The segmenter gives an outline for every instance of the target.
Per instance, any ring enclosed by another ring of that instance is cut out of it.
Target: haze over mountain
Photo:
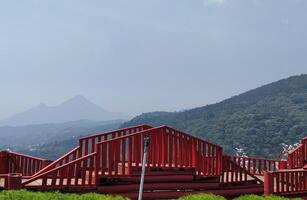
[[[96,121],[80,120],[71,122],[59,123],[47,124],[31,125],[12,127],[7,126],[3,127],[0,127],[0,150],[7,149],[41,157],[48,159],[54,159],[72,149],[76,144],[80,136],[88,135],[92,134],[99,133],[110,130],[117,129],[123,122],[122,120],[102,121]]]
[[[21,113],[16,114],[10,118],[0,121],[0,125],[5,126],[17,126],[33,124],[59,123],[72,121],[83,120],[104,121],[122,119],[126,119],[127,117],[120,113],[116,113],[107,111],[95,104],[91,102],[84,97],[79,95],[72,98],[66,101],[59,105],[55,106],[50,106],[43,104],[41,104],[26,111]]]
[[[31,125],[19,126],[15,127],[7,126],[0,127],[0,149],[4,147],[10,148],[18,146],[20,147],[32,145],[40,145],[46,143],[50,143],[56,141],[60,141],[73,138],[84,135],[91,134],[102,131],[116,128],[120,126],[123,122],[122,120],[100,121],[78,120],[79,121],[74,121],[62,123],[55,123],[43,124]]]
[[[274,157],[281,148],[281,143],[293,144],[299,141],[303,136],[307,136],[307,75],[300,75],[281,80],[249,91],[218,103],[197,108],[181,112],[158,112],[146,113],[136,117],[122,126],[124,127],[139,124],[147,124],[155,126],[165,124],[198,136],[223,146],[226,153],[235,153],[235,148],[244,148],[246,152],[250,155],[269,157]]]

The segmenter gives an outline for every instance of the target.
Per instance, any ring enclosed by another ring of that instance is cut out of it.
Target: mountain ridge
[[[20,126],[34,124],[59,123],[81,120],[103,121],[123,119],[127,119],[127,116],[120,113],[110,112],[105,110],[96,104],[91,102],[81,95],[78,95],[69,99],[58,105],[54,106],[49,106],[43,103],[40,104],[20,113],[18,113],[6,119],[0,121],[0,126]]]
[[[139,124],[147,124],[155,126],[165,124],[187,132],[218,144],[222,145],[227,153],[235,153],[235,148],[242,147],[251,155],[270,157],[274,157],[281,148],[281,143],[284,142],[292,144],[296,142],[307,133],[307,74],[294,76],[265,85],[232,97],[218,103],[196,108],[181,112],[157,112],[145,113],[136,117],[121,126],[124,127]]]

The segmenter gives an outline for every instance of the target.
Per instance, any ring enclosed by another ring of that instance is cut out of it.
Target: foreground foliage
[[[185,196],[179,198],[179,200],[226,200],[224,197],[211,194],[197,194],[193,195],[189,195]],[[272,196],[266,197],[254,195],[246,195],[233,199],[236,200],[291,200],[289,199],[284,197]],[[297,199],[290,199],[293,200],[303,200],[299,198],[295,198]]]
[[[254,195],[246,195],[239,197],[234,200],[290,200],[289,198],[282,197],[276,196],[271,196],[265,197]],[[293,200],[303,200],[300,198],[292,198],[290,199]]]
[[[91,193],[81,195],[73,194],[63,194],[56,192],[32,192],[24,190],[19,190],[21,191],[4,191],[0,192],[0,200],[125,200],[128,198],[120,197],[121,196],[102,195]]]
[[[17,191],[4,191],[0,192],[0,200],[130,200],[124,197],[118,196],[107,195],[103,195],[92,193],[85,194],[81,195],[73,194],[64,194],[57,192],[33,192],[25,190],[21,190]],[[197,194],[193,195],[187,195],[179,198],[179,200],[226,200],[224,197],[216,195],[210,194]],[[233,199],[236,200],[291,200],[283,197],[273,196],[265,197],[254,195],[246,195]],[[299,198],[290,199],[293,200],[303,200]]]
[[[211,194],[197,194],[193,195],[189,195],[185,196],[179,198],[179,200],[227,200],[224,197]]]

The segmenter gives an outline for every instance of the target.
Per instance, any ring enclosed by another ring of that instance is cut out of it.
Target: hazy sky
[[[144,112],[158,110],[180,110],[213,103],[273,81],[293,75],[307,73],[307,0],[43,0],[9,0],[0,2],[0,118],[5,118],[13,114],[27,109],[40,103],[56,105],[73,96],[81,94],[108,110],[134,115]]]

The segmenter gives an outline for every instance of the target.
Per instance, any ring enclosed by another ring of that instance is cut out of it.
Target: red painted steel
[[[22,189],[22,174],[16,173],[11,173],[13,174],[8,174],[7,181],[7,186],[8,190],[18,190]]]
[[[305,170],[301,170],[297,169],[295,170],[287,170],[272,172],[266,172],[265,177],[265,195],[276,194],[293,194],[298,193],[307,192],[307,171]]]
[[[257,173],[261,173],[261,167],[258,162],[259,160],[263,161],[265,159],[248,158],[244,157],[234,156],[224,155],[223,158],[223,165],[222,169],[221,180],[220,178],[221,183],[231,183],[240,182],[255,181],[261,184],[264,182],[255,175],[262,175]]]
[[[109,140],[118,137],[131,134],[145,130],[152,128],[151,126],[145,125],[137,125],[139,126],[134,126],[126,128],[116,130],[112,131],[105,132],[92,135],[80,138],[79,141],[79,146],[82,147],[82,152],[81,156],[87,155],[90,153],[91,153],[95,152],[95,148],[96,144],[102,141]]]
[[[219,176],[221,172],[222,160],[222,148],[214,144],[202,140],[166,126],[163,126],[149,129],[133,134],[119,137],[98,143],[96,149],[97,149],[96,160],[96,170],[97,176],[130,176],[132,167],[140,167],[141,165],[142,148],[144,140],[143,139],[145,135],[149,136],[151,141],[149,145],[147,168],[195,168],[197,176]],[[196,158],[200,159],[196,162]],[[198,145],[192,145],[193,143]]]
[[[79,153],[79,151],[80,147],[78,146],[58,159],[51,163],[45,167],[41,169],[41,170],[34,174],[34,176],[36,176],[43,173],[47,171],[63,165],[71,161],[75,160],[80,157],[78,153]]]
[[[280,162],[277,160],[263,158],[249,157],[234,156],[228,155],[224,155],[224,157],[226,157],[231,160],[235,163],[243,168],[249,173],[255,175],[264,175],[264,172],[267,171],[276,171],[283,167],[284,166],[280,166]]]
[[[0,174],[0,184],[1,182],[0,187],[7,189],[5,188],[8,188],[8,174]]]
[[[144,189],[145,191],[152,190],[160,190],[158,191],[165,190],[184,190],[193,189],[197,190],[205,188],[208,189],[218,189],[220,185],[219,184],[219,183],[208,183],[190,182],[192,181],[184,183],[180,182],[170,182],[160,183],[162,182],[156,183],[145,183],[144,185]],[[98,191],[104,193],[111,193],[116,194],[120,193],[137,192],[139,189],[139,184],[124,184],[122,185],[109,185],[99,186]]]
[[[55,188],[68,187],[68,186],[72,187],[87,186],[96,186],[95,171],[93,165],[96,153],[92,153],[82,157],[70,162],[38,175],[22,183],[24,187],[28,186],[34,188],[32,187]]]
[[[7,151],[0,151],[0,174],[8,174],[9,172],[9,155]]]
[[[301,168],[306,164],[307,158],[307,137],[306,137],[301,140],[301,144],[291,151],[289,152],[288,157],[288,168],[293,169]]]
[[[274,193],[274,177],[272,173],[266,172],[264,174],[264,195],[267,196],[268,196]]]
[[[5,173],[7,174],[12,173],[20,173],[24,176],[31,176],[44,167],[44,165],[47,161],[43,159],[32,156],[21,154],[15,152],[11,152],[3,151],[5,152],[0,152],[0,160],[1,164],[0,171],[2,174]]]
[[[271,194],[295,194],[307,192],[307,170],[299,169],[290,170],[285,168],[303,168],[307,159],[307,137],[302,139],[300,144],[297,148],[290,152],[287,161],[280,161],[271,159],[223,155],[222,147],[203,140],[166,126],[152,127],[145,125],[141,125],[93,135],[85,137],[79,139],[79,145],[63,156],[51,163],[42,159],[12,152],[0,152],[0,182],[7,188],[21,188],[41,190],[82,191],[108,191],[108,188],[115,192],[127,192],[129,188],[136,190],[141,166],[145,136],[150,136],[150,143],[148,150],[146,169],[145,187],[149,190],[172,190],[165,192],[165,198],[185,193],[185,184],[190,187],[192,193],[204,189],[207,193],[212,186],[217,187],[215,192],[220,192],[224,195],[244,192],[239,190],[260,192],[264,190],[266,195]],[[22,173],[23,182],[20,186],[18,177],[10,176],[10,173]],[[117,187],[112,182],[123,181],[124,185]],[[153,197],[157,194],[145,192],[145,196]],[[211,179],[211,183],[201,181]],[[223,191],[227,187],[233,191]],[[106,187],[102,184],[110,184]],[[182,189],[176,192],[178,188]]]
[[[140,126],[135,126],[116,130],[112,131],[105,132],[92,135],[80,138],[79,141],[79,146],[73,149],[69,152],[47,166],[41,170],[37,172],[34,176],[36,176],[43,173],[47,171],[63,165],[67,163],[82,157],[91,153],[95,152],[95,147],[97,143],[102,141],[123,135],[128,135],[133,133],[151,128],[150,126],[146,125],[138,125]]]

